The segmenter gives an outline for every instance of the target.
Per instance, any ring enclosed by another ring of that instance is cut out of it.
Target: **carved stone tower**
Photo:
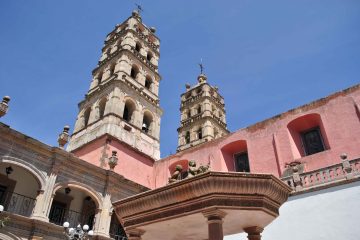
[[[180,109],[181,113],[181,119],[180,126],[178,129],[178,146],[177,151],[181,151],[186,149],[228,134],[225,113],[225,106],[223,97],[218,92],[218,88],[208,84],[206,75],[201,73],[198,77],[198,83],[194,86],[186,85],[186,92],[181,95],[181,105]]]
[[[160,145],[159,141],[160,131],[160,122],[162,111],[159,105],[159,82],[161,78],[158,72],[159,48],[160,43],[155,33],[155,28],[150,28],[143,24],[139,11],[134,11],[131,17],[121,24],[117,25],[113,31],[109,33],[105,41],[101,56],[97,66],[92,73],[93,77],[90,87],[83,101],[79,103],[79,111],[73,132],[67,150],[82,158],[95,164],[105,167],[110,156],[109,149],[122,153],[119,157],[119,162],[123,161],[148,161],[141,158],[156,160],[160,158]],[[145,164],[150,165],[151,160]],[[132,164],[127,163],[126,168]],[[134,164],[134,169],[138,168]]]

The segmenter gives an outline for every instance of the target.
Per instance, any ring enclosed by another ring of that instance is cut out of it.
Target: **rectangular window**
[[[239,172],[250,172],[249,161],[248,157],[248,153],[247,152],[243,152],[234,155],[236,171]]]
[[[301,134],[305,155],[311,155],[320,152],[324,151],[325,149],[323,141],[321,134],[320,128],[318,127],[311,129],[302,133]]]

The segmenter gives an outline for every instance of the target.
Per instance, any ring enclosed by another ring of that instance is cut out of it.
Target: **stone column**
[[[203,215],[207,218],[208,228],[208,240],[223,240],[223,229],[222,225],[224,216],[225,218],[226,213],[217,209],[213,210],[212,210],[205,212],[203,212]]]
[[[263,230],[263,228],[254,226],[253,227],[249,227],[244,229],[244,230],[248,235],[248,240],[261,240],[261,234]]]
[[[111,196],[107,193],[103,199],[103,204],[102,209],[98,211],[95,217],[95,221],[94,234],[100,236],[105,237],[109,237],[110,224],[111,220],[111,207],[112,209]]]
[[[56,181],[57,175],[53,173],[52,173],[47,177],[46,182],[46,186],[44,186],[44,189],[40,190],[38,195],[36,199],[36,203],[33,210],[31,217],[31,218],[48,222],[48,214],[52,200],[53,195],[52,194],[54,186]]]
[[[139,240],[143,239],[141,237],[145,232],[144,230],[138,229],[130,229],[132,230],[128,230],[126,231],[128,235],[128,240]]]

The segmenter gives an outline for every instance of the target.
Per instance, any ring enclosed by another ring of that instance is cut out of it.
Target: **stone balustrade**
[[[312,171],[301,173],[294,173],[290,176],[282,178],[281,177],[282,181],[292,188],[294,192],[302,191],[316,187],[330,184],[343,181],[354,178],[360,177],[360,158],[356,159],[350,160],[345,160],[338,164],[333,165],[323,168]]]

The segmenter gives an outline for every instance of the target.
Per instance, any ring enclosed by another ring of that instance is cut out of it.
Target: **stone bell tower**
[[[107,35],[98,64],[92,73],[93,78],[84,100],[79,103],[79,111],[73,132],[67,150],[92,163],[105,167],[110,148],[125,155],[119,155],[119,161],[148,161],[141,158],[156,160],[160,158],[160,145],[159,141],[162,110],[159,105],[159,84],[161,77],[158,72],[159,50],[160,42],[155,33],[155,28],[149,28],[143,23],[139,12],[135,10],[129,18],[121,24],[116,25],[115,29]]]
[[[178,129],[178,146],[177,151],[181,151],[194,146],[207,142],[225,135],[229,133],[226,122],[224,98],[218,93],[218,88],[208,84],[206,75],[202,73],[202,64],[201,67],[201,73],[198,77],[198,83],[192,87],[187,84],[185,93],[181,95],[181,105],[180,109],[181,113],[181,119],[180,126]]]

